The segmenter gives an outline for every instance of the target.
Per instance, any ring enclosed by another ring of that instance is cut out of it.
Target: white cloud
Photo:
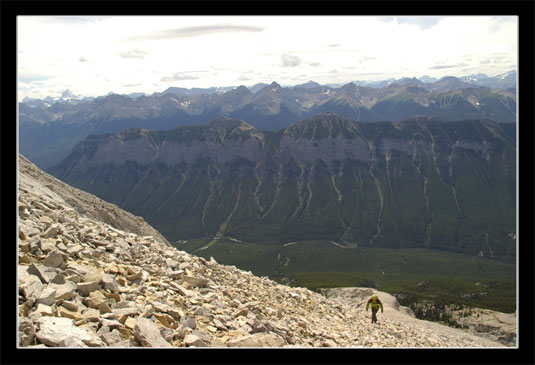
[[[136,48],[125,51],[121,52],[119,55],[124,58],[134,58],[143,59],[148,52]]]
[[[196,80],[200,78],[196,75],[192,75],[187,73],[176,73],[170,76],[165,76],[160,79],[160,81],[167,82],[177,81],[190,80]]]
[[[170,29],[139,35],[124,40],[126,41],[155,40],[159,40],[205,36],[224,33],[243,32],[259,32],[263,31],[263,28],[255,26],[227,25],[229,24],[217,24],[215,25],[209,25],[193,26],[174,29]]]
[[[441,17],[411,16],[409,17],[401,16],[395,18],[398,24],[409,24],[417,26],[421,30],[427,29],[432,27],[439,23],[443,18]]]
[[[299,65],[303,62],[298,56],[288,55],[286,54],[281,56],[281,66],[284,67],[294,67]]]
[[[406,76],[421,76],[425,74],[435,77],[462,72],[496,74],[505,72],[517,62],[517,17],[460,16],[430,17],[313,16],[187,16],[183,17],[165,16],[154,17],[134,16],[108,17],[47,17],[19,16],[17,34],[19,51],[17,57],[19,80],[27,83],[24,90],[33,87],[34,93],[65,87],[78,94],[95,96],[104,95],[112,89],[116,92],[132,92],[133,88],[126,89],[125,85],[140,84],[140,92],[152,93],[172,81],[182,87],[235,86],[247,80],[251,83],[276,81],[282,84],[304,73],[302,83],[311,80],[324,83]],[[340,70],[335,80],[331,70]],[[34,83],[35,77],[39,77],[40,83]]]

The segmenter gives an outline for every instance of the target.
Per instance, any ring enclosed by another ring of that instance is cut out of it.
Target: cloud
[[[198,76],[190,75],[186,74],[188,73],[182,73],[178,72],[170,76],[165,76],[160,79],[160,81],[167,82],[177,81],[190,80],[195,80],[200,78]]]
[[[127,58],[134,58],[143,59],[148,52],[136,48],[126,51],[120,53],[120,57]]]
[[[38,74],[30,73],[20,73],[18,79],[19,82],[28,83],[36,83],[43,82],[53,77],[51,76],[47,76]]]
[[[83,56],[80,56],[78,60],[80,62],[88,62],[89,60]]]
[[[281,66],[284,67],[294,67],[300,65],[303,61],[297,56],[287,55],[287,54],[281,56]]]
[[[490,58],[491,58],[496,61],[496,62],[504,59],[510,57],[510,54],[506,53],[495,53],[490,56]]]
[[[155,32],[150,34],[140,35],[125,39],[125,41],[150,40],[156,40],[193,37],[232,32],[262,32],[265,28],[254,26],[226,25],[206,25],[202,26],[194,26],[175,29],[165,30],[159,32]]]
[[[98,23],[106,21],[112,18],[108,16],[53,16],[51,17],[46,17],[42,20],[55,23],[77,24]]]
[[[491,20],[491,24],[488,30],[490,34],[491,33],[494,33],[501,30],[502,25],[506,25],[509,23],[516,25],[515,20],[516,22],[516,18],[511,16],[506,16],[508,17],[492,17]]]
[[[319,62],[310,62],[309,65],[315,67],[317,67],[321,65]]]
[[[378,59],[377,57],[369,56],[362,56],[358,58],[358,63],[361,64],[364,62],[372,61],[376,61]]]
[[[436,65],[429,68],[427,69],[433,70],[437,70],[451,68],[455,68],[468,66],[468,64],[464,63],[458,63],[460,64],[442,65]]]
[[[328,47],[333,48],[341,47],[340,46],[340,44],[331,44],[329,45],[328,46]]]
[[[132,84],[121,84],[122,87],[134,87],[144,85],[141,83],[136,83]]]
[[[377,20],[381,22],[385,22],[388,23],[392,22],[395,18],[394,16],[381,16],[376,18],[378,19]]]
[[[428,69],[435,70],[444,69],[458,67],[455,65],[438,65],[436,66],[431,67]]]
[[[421,30],[427,29],[432,27],[439,23],[442,19],[441,17],[397,17],[397,23],[400,24],[409,24],[418,26]]]
[[[385,74],[381,72],[371,72],[369,73],[359,73],[360,76],[364,76],[362,75],[368,76],[383,75]]]
[[[231,69],[228,67],[220,67],[210,66],[210,69],[217,71],[227,71]]]

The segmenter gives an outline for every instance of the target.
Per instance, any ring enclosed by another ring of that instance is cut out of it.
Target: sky
[[[446,76],[464,76],[483,73],[492,76],[517,69],[518,41],[518,18],[514,16],[402,16],[115,16],[111,17],[83,16],[17,16],[17,45],[18,99],[29,98],[59,97],[67,88],[76,95],[97,97],[113,92],[120,94],[161,92],[170,87],[223,87],[276,82],[283,86],[292,86],[312,80],[322,84],[343,84],[358,80],[375,81],[392,78],[429,76],[439,78]]]

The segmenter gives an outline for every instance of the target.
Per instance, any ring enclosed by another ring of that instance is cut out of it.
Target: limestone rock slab
[[[76,327],[73,320],[68,318],[52,317],[42,317],[37,322],[39,329],[36,334],[37,339],[42,343],[48,346],[56,347],[61,346],[73,346],[78,347],[82,344],[93,347],[105,346],[105,343],[87,330],[79,327]]]
[[[172,347],[172,345],[165,340],[160,333],[158,326],[153,322],[146,318],[138,318],[135,325],[134,329],[135,337],[143,346],[148,347]]]

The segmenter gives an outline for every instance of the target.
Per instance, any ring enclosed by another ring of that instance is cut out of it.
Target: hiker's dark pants
[[[372,309],[372,323],[376,323],[377,322],[377,318],[376,314],[378,311],[378,309]]]

